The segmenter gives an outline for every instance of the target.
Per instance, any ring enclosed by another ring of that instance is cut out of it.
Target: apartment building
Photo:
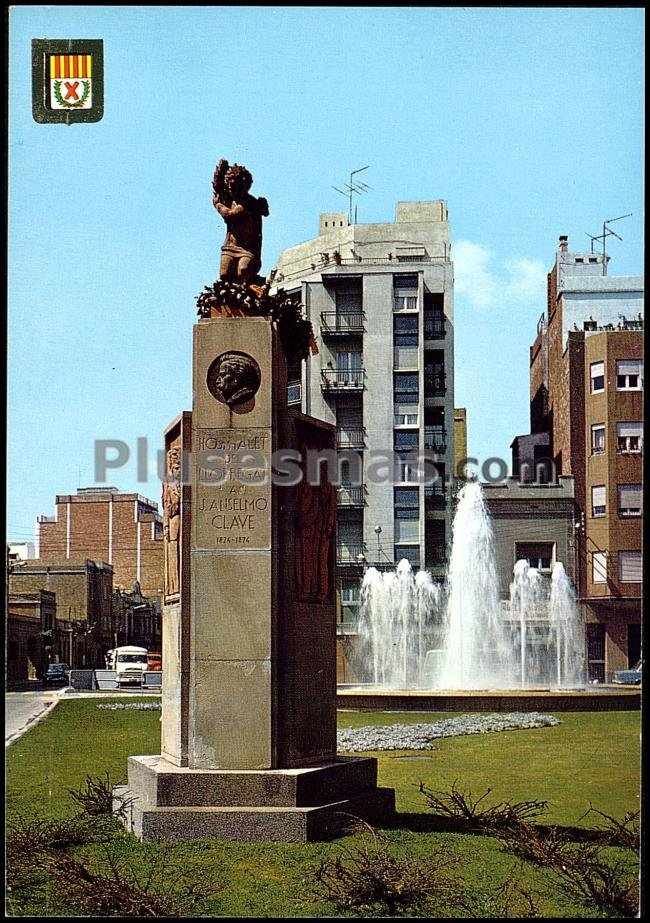
[[[38,556],[43,563],[83,562],[87,559],[105,562],[113,567],[115,586],[130,591],[135,581],[139,582],[143,595],[162,598],[163,586],[163,527],[157,504],[135,493],[122,493],[113,487],[99,488],[79,488],[75,495],[58,495],[55,500],[56,512],[54,516],[39,515],[37,523]]]
[[[360,577],[366,563],[387,568],[404,558],[442,578],[446,561],[450,529],[449,481],[454,460],[453,280],[447,208],[443,201],[398,202],[393,223],[352,224],[344,213],[321,214],[318,236],[281,253],[275,285],[302,300],[316,335],[320,353],[289,373],[289,401],[309,414],[336,425],[341,476],[338,505],[337,559],[342,621],[355,621]],[[414,458],[427,456],[426,469],[418,468]],[[382,472],[379,457],[385,458]]]
[[[9,593],[12,598],[26,597],[45,591],[52,597],[55,610],[54,636],[49,654],[50,658],[64,661],[74,668],[103,666],[105,652],[112,644],[112,608],[113,568],[104,562],[88,560],[77,563],[46,563],[41,558],[23,562],[21,567],[13,569],[9,574]]]
[[[534,476],[535,467],[546,459],[552,462],[555,475],[573,475],[580,522],[577,556],[577,582],[586,620],[589,675],[592,680],[609,681],[614,671],[638,661],[641,643],[643,387],[643,278],[608,276],[609,257],[595,252],[570,252],[566,235],[560,238],[555,263],[548,276],[547,309],[538,322],[537,335],[530,351],[531,435],[517,438],[513,444],[514,471],[526,468],[525,478]]]

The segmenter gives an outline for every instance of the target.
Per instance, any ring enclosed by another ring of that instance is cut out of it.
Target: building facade
[[[30,679],[40,679],[47,668],[53,646],[56,612],[55,594],[45,590],[18,594],[10,593],[7,600],[6,645],[6,679],[9,689],[23,686]]]
[[[454,408],[454,451],[453,474],[453,478],[464,478],[466,473],[464,469],[468,455],[467,424],[467,413],[465,408]]]
[[[499,594],[502,601],[508,600],[515,562],[524,559],[541,574],[549,577],[555,562],[561,562],[572,582],[576,582],[576,531],[579,524],[575,502],[573,477],[561,475],[555,483],[541,484],[522,482],[516,477],[509,478],[502,484],[482,483],[482,488],[493,531]]]
[[[635,663],[640,658],[641,630],[641,550],[643,411],[643,277],[608,277],[608,257],[598,253],[569,251],[567,237],[560,237],[555,264],[548,276],[546,313],[538,321],[537,335],[530,351],[531,435],[539,438],[519,437],[513,444],[513,461],[520,466],[525,452],[533,451],[534,461],[550,460],[555,475],[571,474],[575,482],[575,496],[580,518],[576,579],[587,625],[587,645],[591,680],[609,681],[614,671]]]
[[[39,516],[37,522],[38,554],[41,561],[55,563],[66,561],[79,563],[88,559],[105,562],[113,568],[115,586],[130,591],[137,580],[145,596],[162,598],[164,571],[162,519],[156,503],[134,493],[121,493],[114,487],[103,488],[80,488],[75,495],[58,495],[55,502],[56,512],[54,516]]]
[[[87,560],[80,564],[51,564],[38,559],[27,562],[9,574],[9,597],[38,593],[43,590],[55,595],[56,617],[54,628],[54,642],[50,659],[66,662],[73,668],[104,666],[104,654],[112,645],[112,609],[113,569],[108,564]]]
[[[366,564],[387,567],[404,558],[442,578],[450,531],[450,480],[454,460],[453,279],[447,209],[443,201],[398,203],[393,224],[351,224],[344,213],[321,214],[318,237],[281,253],[275,285],[301,300],[314,329],[320,353],[289,373],[289,401],[302,410],[337,426],[340,480],[338,504],[337,564],[340,590],[340,619],[346,623],[356,620],[360,577]],[[428,457],[427,469],[418,475],[416,457]]]

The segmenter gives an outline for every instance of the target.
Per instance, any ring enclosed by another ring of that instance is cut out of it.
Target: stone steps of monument
[[[203,770],[175,766],[159,756],[133,756],[128,760],[128,787],[150,807],[208,807],[217,805],[223,807],[255,806],[280,807],[313,807],[344,800],[367,790],[375,790],[377,783],[377,764],[375,759],[348,756],[314,766],[291,769],[257,770]]]
[[[139,807],[137,798],[128,805],[130,795],[126,785],[115,789],[116,799],[124,798],[128,804],[124,825],[140,839],[152,841],[179,841],[218,838],[234,840],[265,840],[281,842],[304,842],[336,836],[359,820],[382,820],[394,814],[394,793],[392,789],[374,788],[360,792],[353,797],[314,806],[219,806]]]

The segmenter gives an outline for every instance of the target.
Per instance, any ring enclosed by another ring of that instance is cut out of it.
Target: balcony
[[[447,447],[445,430],[429,430],[425,427],[424,436],[424,448],[438,452],[445,452]]]
[[[446,377],[444,373],[435,373],[432,375],[425,370],[425,407],[434,406],[433,402],[435,398],[444,397],[446,393]]]
[[[363,390],[364,386],[365,372],[363,368],[349,370],[321,369],[321,376],[322,380],[321,384],[323,392],[355,392]]]
[[[365,447],[366,434],[364,429],[356,430],[341,430],[337,431],[337,448],[342,449],[360,449]]]
[[[445,486],[436,484],[431,486],[425,487],[424,495],[425,499],[425,513],[436,510],[445,510],[447,500]]]
[[[425,316],[424,327],[424,341],[444,339],[446,334],[444,318],[427,319]]]
[[[363,334],[364,328],[365,315],[362,312],[356,313],[321,312],[321,335],[325,337],[338,337],[350,335],[358,336]]]
[[[350,542],[343,544],[337,544],[337,548],[336,552],[338,565],[354,565],[363,566],[365,563],[365,546],[362,541],[358,543]]]
[[[352,487],[345,485],[341,485],[337,491],[337,505],[343,507],[354,507],[358,508],[365,506],[365,495],[366,491],[364,486],[356,487]]]

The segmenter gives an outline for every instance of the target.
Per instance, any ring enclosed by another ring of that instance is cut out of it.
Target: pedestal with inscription
[[[305,476],[315,452],[335,449],[335,429],[329,425],[287,409],[286,361],[274,327],[265,317],[218,317],[199,321],[194,328],[193,410],[178,417],[165,432],[168,477],[164,489],[167,592],[163,609],[163,701],[161,755],[130,757],[127,785],[116,790],[116,798],[127,803],[125,823],[142,840],[179,840],[211,837],[304,841],[337,834],[356,816],[377,820],[394,813],[394,791],[377,787],[377,761],[336,756],[335,569],[336,494],[322,466],[320,484]]]

